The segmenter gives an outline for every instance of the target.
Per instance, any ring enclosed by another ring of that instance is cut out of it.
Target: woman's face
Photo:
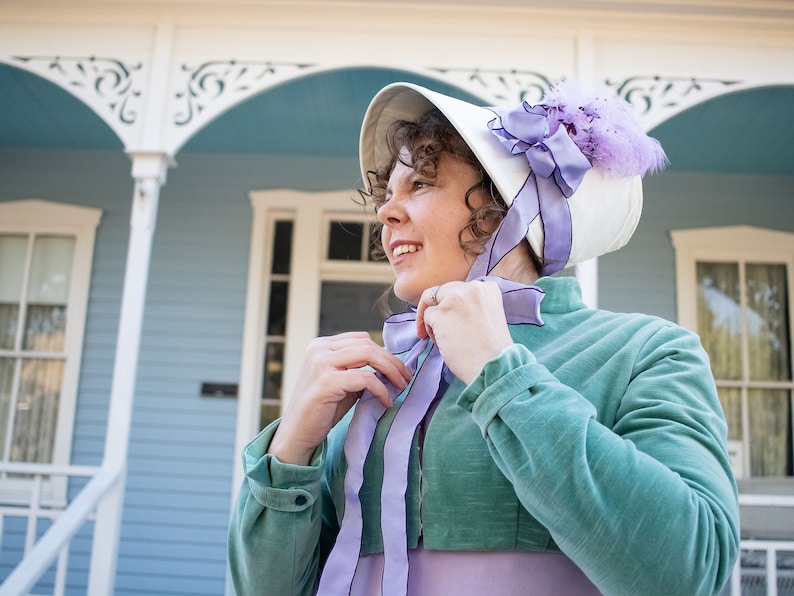
[[[381,238],[384,250],[396,276],[394,292],[400,299],[415,305],[425,289],[451,281],[464,281],[476,256],[465,253],[460,244],[460,233],[469,221],[471,211],[466,202],[466,192],[480,181],[479,174],[469,165],[446,153],[440,153],[437,169],[437,176],[433,179],[424,177],[398,160],[389,180],[384,203],[378,208],[378,219],[383,224]],[[469,202],[472,208],[480,206],[488,199],[481,189],[470,194]],[[409,162],[409,154],[405,150],[400,154],[403,161]],[[471,238],[464,233],[462,241]]]

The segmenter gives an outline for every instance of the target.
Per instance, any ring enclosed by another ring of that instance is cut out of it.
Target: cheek
[[[444,263],[455,268],[467,267],[471,264],[468,256],[461,245],[461,241],[465,242],[470,239],[471,235],[467,232],[459,233],[465,224],[455,220],[458,225],[450,226],[446,226],[444,230],[439,230],[436,236],[440,241],[439,243],[442,250]]]
[[[454,246],[457,251],[463,251],[460,246],[461,240],[465,241],[471,238],[471,233],[467,228],[470,218],[470,212],[464,208],[453,214],[449,215],[448,219],[444,222],[443,229],[439,229],[439,234],[443,234],[450,244]]]

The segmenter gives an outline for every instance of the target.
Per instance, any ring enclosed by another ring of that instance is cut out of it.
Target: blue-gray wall
[[[644,187],[644,205],[642,217],[634,236],[625,248],[599,258],[599,306],[605,309],[624,312],[639,311],[676,321],[675,286],[675,256],[670,235],[670,230],[714,226],[747,225],[794,233],[794,179],[783,177],[767,177],[666,172],[645,178]]]

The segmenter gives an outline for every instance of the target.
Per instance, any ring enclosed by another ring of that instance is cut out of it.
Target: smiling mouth
[[[394,248],[392,253],[392,257],[395,258],[407,253],[413,253],[422,249],[421,245],[407,244],[402,244],[404,245],[399,245]]]

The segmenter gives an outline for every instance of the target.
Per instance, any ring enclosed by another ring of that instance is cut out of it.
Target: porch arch
[[[442,79],[413,71],[381,67],[356,67],[352,68],[331,68],[301,75],[265,88],[231,106],[207,122],[180,146],[178,152],[233,152],[294,155],[299,154],[358,158],[358,137],[361,121],[369,101],[380,88],[392,82],[404,81],[432,87],[441,92],[475,103],[485,103],[482,98]]]
[[[258,102],[267,104],[267,98],[291,88],[309,89],[312,84],[329,87],[332,92],[341,93],[359,90],[357,108],[360,112],[352,129],[357,132],[366,107],[375,92],[387,83],[400,81],[413,82],[468,101],[484,105],[515,102],[525,99],[535,104],[556,80],[538,71],[425,68],[408,68],[403,65],[363,63],[312,65],[294,63],[277,65],[272,62],[239,62],[231,60],[223,63],[207,63],[197,67],[186,90],[179,94],[183,108],[174,113],[174,125],[185,128],[175,136],[171,154],[175,155],[184,148],[197,145],[195,139],[208,130],[217,130],[221,127],[217,122],[236,118],[235,112],[253,113],[252,107]],[[351,87],[345,91],[342,79],[346,79]],[[269,75],[272,80],[264,80]]]
[[[791,176],[791,148],[794,143],[794,117],[789,106],[794,105],[794,83],[786,85],[754,85],[724,93],[697,103],[672,115],[651,130],[650,134],[661,141],[671,159],[670,170],[689,172],[783,176]]]
[[[73,87],[61,85],[49,78],[0,56],[0,80],[2,84],[2,120],[3,140],[6,146],[18,146],[30,148],[65,148],[123,150],[123,137],[97,112],[95,108],[74,92]]]

